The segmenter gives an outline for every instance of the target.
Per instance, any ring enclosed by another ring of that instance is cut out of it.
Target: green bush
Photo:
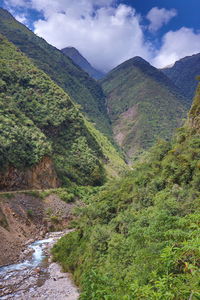
[[[73,272],[75,281],[81,288],[81,294],[80,299],[87,300],[107,299],[112,300],[128,300],[136,299],[157,300],[170,299],[177,300],[200,299],[200,267],[199,226],[200,212],[199,208],[200,190],[199,180],[200,170],[200,136],[198,132],[186,127],[179,131],[177,137],[172,144],[160,141],[142,160],[133,166],[133,170],[121,178],[108,183],[97,193],[87,199],[87,205],[76,210],[77,220],[73,223],[76,227],[76,232],[71,233],[60,240],[53,249],[53,255],[55,260],[61,263],[65,270]]]

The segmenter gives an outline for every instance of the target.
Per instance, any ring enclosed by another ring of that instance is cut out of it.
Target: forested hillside
[[[112,132],[107,115],[105,104],[105,97],[100,85],[83,70],[73,63],[73,61],[56,48],[48,44],[44,39],[40,38],[22,24],[15,20],[9,12],[1,8],[0,9],[0,33],[7,37],[7,39],[13,43],[24,53],[30,58],[37,67],[41,69],[53,79],[58,85],[64,89],[75,102],[81,105],[81,109],[91,121],[95,124],[98,129],[110,137]]]
[[[195,90],[197,86],[196,75],[197,77],[200,73],[200,53],[189,56],[188,56],[178,61],[171,67],[162,69],[162,72],[170,78],[180,89],[183,94],[188,99],[189,103],[191,103],[194,95]]]
[[[97,185],[101,184],[105,181],[106,175],[104,165],[112,173],[116,174],[125,164],[108,140],[89,123],[84,118],[67,94],[50,79],[44,72],[40,70],[18,49],[1,35],[0,40],[0,106],[1,112],[0,119],[0,162],[1,168],[0,185],[3,190],[5,181],[2,179],[7,170],[12,167],[23,171],[38,164],[45,157],[49,157],[53,162],[60,184],[67,184],[71,181],[81,184],[88,184]]]
[[[124,150],[130,159],[153,145],[158,138],[170,139],[175,128],[179,127],[186,113],[188,107],[186,99],[182,96],[178,88],[163,73],[152,66],[140,57],[136,57],[123,63],[107,74],[107,76],[101,81],[104,91],[107,96],[107,105],[109,114],[112,124],[115,140]]]
[[[177,300],[200,299],[200,289],[199,285],[200,271],[200,234],[199,224],[200,216],[199,204],[200,193],[200,84],[185,126],[177,131],[172,143],[161,141],[151,149],[150,153],[137,164],[133,166],[133,170],[123,178],[115,180],[103,188],[101,192],[85,202],[85,206],[77,211],[76,231],[61,239],[53,249],[54,259],[60,262],[65,270],[72,272],[77,283],[81,286],[82,292],[80,299],[89,300],[100,300],[105,299],[109,300],[156,299]]]

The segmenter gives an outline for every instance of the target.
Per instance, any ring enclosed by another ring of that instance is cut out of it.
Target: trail
[[[9,194],[27,193],[36,192],[48,192],[56,190],[54,189],[33,189],[29,190],[23,190],[7,191],[2,191],[1,190],[0,195]]]

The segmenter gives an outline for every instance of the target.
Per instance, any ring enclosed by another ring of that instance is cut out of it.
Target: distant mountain
[[[67,47],[61,50],[64,54],[72,59],[74,63],[81,67],[84,71],[85,71],[93,78],[98,79],[102,78],[105,74],[100,71],[96,70],[81,54],[76,48],[72,47]]]
[[[134,57],[115,68],[101,81],[103,89],[107,96],[107,107],[110,118],[112,122],[115,140],[125,151],[130,159],[137,153],[149,148],[159,138],[169,139],[175,129],[181,124],[181,120],[185,117],[188,106],[184,97],[180,93],[179,89],[170,81],[168,77],[140,57]]]
[[[191,103],[197,86],[197,80],[195,79],[197,75],[200,75],[200,53],[194,55],[183,58],[178,61],[171,67],[169,67],[162,69],[162,72],[170,78],[174,83],[177,87],[179,87],[185,97],[187,97],[190,103]]]
[[[106,111],[105,102],[105,97],[103,92],[101,86],[84,71],[74,64],[72,60],[65,55],[59,50],[47,43],[44,39],[40,38],[22,24],[15,20],[13,16],[7,11],[0,8],[0,33],[7,37],[7,39],[13,43],[34,62],[35,65],[41,69],[53,79],[58,85],[64,89],[75,102],[81,105],[83,111],[86,115],[95,125],[98,129],[110,137],[112,133]]]
[[[103,183],[106,175],[110,172],[112,174],[116,174],[125,164],[109,141],[86,120],[65,92],[51,80],[49,76],[35,66],[32,61],[28,58],[18,49],[0,34],[0,134],[0,190],[5,189],[42,188],[54,188],[61,184],[68,185],[72,182],[83,185],[98,185]]]

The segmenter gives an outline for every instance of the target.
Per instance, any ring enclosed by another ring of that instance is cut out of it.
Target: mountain
[[[83,111],[90,121],[94,123],[97,128],[108,136],[112,135],[110,124],[107,116],[105,104],[105,97],[103,92],[101,86],[84,71],[74,64],[73,61],[56,48],[48,44],[44,39],[40,38],[22,24],[15,20],[9,12],[0,8],[0,33],[7,37],[7,39],[13,43],[32,60],[35,65],[46,73],[61,87],[68,93],[72,100],[81,105]]]
[[[109,171],[114,176],[125,164],[108,140],[89,123],[82,115],[66,93],[50,79],[50,77],[36,67],[31,60],[5,38],[0,34],[0,112],[0,188],[2,190],[18,189],[29,188],[45,188],[56,187],[62,185],[68,185],[72,182],[83,185],[98,185],[104,182]]]
[[[102,78],[105,74],[100,71],[96,70],[80,53],[76,48],[72,47],[67,47],[61,50],[64,54],[72,59],[74,63],[80,67],[86,72],[93,78],[98,79]]]
[[[165,299],[178,300],[199,299],[200,295],[199,284],[199,276],[200,266],[199,262],[200,252],[199,246],[200,212],[199,200],[200,192],[200,83],[187,121],[183,128],[179,129],[172,143],[161,141],[152,148],[149,154],[134,166],[132,171],[121,178],[115,180],[106,186],[96,195],[88,199],[86,205],[77,213],[76,230],[61,239],[53,249],[54,260],[60,262],[64,270],[73,273],[76,282],[80,287],[82,300],[104,299],[130,299],[141,300]]]
[[[197,86],[196,75],[197,77],[200,73],[200,53],[194,55],[183,58],[178,61],[171,67],[162,69],[162,72],[170,78],[174,83],[177,87],[179,87],[185,97],[187,97],[189,102],[191,103],[195,90]]]
[[[178,88],[163,73],[152,66],[142,58],[138,57],[134,57],[120,65],[107,74],[107,76],[101,81],[104,92],[107,96],[106,100],[109,115],[112,123],[115,140],[125,151],[130,158],[153,145],[158,138],[162,138],[169,139],[174,131],[181,123],[182,118],[186,116],[187,103],[185,98],[181,94]]]

